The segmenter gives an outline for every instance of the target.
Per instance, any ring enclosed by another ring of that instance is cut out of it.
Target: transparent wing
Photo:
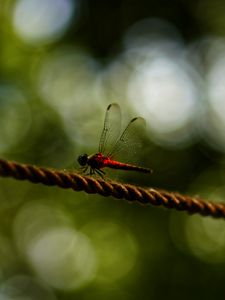
[[[101,152],[106,155],[106,154],[110,152],[116,143],[117,140],[120,134],[121,126],[121,113],[119,105],[115,103],[108,105],[106,112],[103,129],[101,134],[99,146],[99,152]]]
[[[137,118],[134,118],[130,121],[113,148],[112,149],[108,154],[112,159],[116,159],[119,161],[124,160],[121,162],[130,162],[130,160],[132,160],[136,153],[137,153],[141,150],[142,144],[141,137],[146,128],[146,123],[144,118],[140,117],[135,117]]]

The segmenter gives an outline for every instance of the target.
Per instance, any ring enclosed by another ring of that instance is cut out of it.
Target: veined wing
[[[139,151],[142,145],[141,140],[141,133],[142,135],[144,130],[145,132],[146,123],[144,118],[140,117],[135,117],[137,118],[134,118],[130,121],[113,148],[112,149],[108,154],[112,159],[115,159],[120,160],[120,156],[122,158],[124,162],[129,162],[134,155]]]
[[[121,113],[119,105],[115,103],[111,103],[107,108],[105,117],[104,124],[100,139],[99,148],[99,152],[106,154],[110,152],[116,143],[120,134],[121,126]]]

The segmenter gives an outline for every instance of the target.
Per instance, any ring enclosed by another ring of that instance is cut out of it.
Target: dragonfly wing
[[[108,154],[112,159],[123,160],[124,162],[128,162],[132,159],[135,154],[139,152],[142,145],[141,138],[146,127],[146,122],[144,118],[140,117],[135,117],[137,118],[134,118],[130,121],[113,148],[112,149]]]
[[[99,146],[99,152],[106,154],[110,152],[114,146],[115,145],[120,133],[121,125],[121,111],[119,105],[115,103],[108,105],[106,112],[103,129],[101,134]]]

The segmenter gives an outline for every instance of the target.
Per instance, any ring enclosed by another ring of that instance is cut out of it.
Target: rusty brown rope
[[[210,216],[218,218],[225,218],[225,204],[208,202],[201,199],[161,190],[150,188],[144,188],[132,185],[102,180],[87,176],[83,176],[79,174],[72,172],[59,171],[41,167],[13,162],[0,159],[0,176],[8,177],[12,177],[19,180],[28,180],[34,183],[40,183],[51,186],[58,186],[62,188],[71,188],[76,191],[84,191],[91,194],[97,193],[105,197],[110,196],[120,199],[125,199],[132,202],[135,201],[145,205],[150,204],[156,206],[162,206],[166,208],[171,208],[182,211],[186,211],[191,214],[197,213],[206,216]]]

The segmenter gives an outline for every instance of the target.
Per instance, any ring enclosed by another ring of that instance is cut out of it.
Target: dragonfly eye
[[[81,166],[85,166],[87,163],[88,159],[88,155],[86,154],[82,154],[84,155],[80,155],[77,160],[78,162]]]

